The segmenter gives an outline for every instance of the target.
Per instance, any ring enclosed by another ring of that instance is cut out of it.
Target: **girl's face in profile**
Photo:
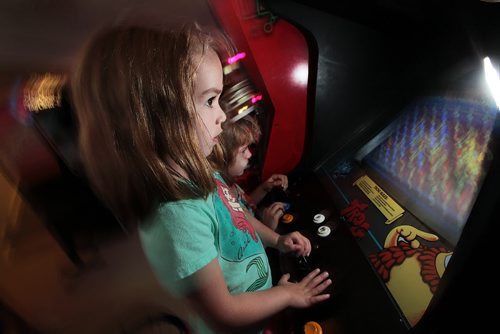
[[[250,150],[249,149],[248,145],[244,145],[244,146],[239,147],[237,152],[236,153],[232,164],[229,166],[228,171],[229,175],[233,177],[241,176],[244,172],[244,170],[248,167],[249,159],[251,158],[252,154]]]
[[[213,50],[209,50],[203,57],[194,77],[194,98],[195,106],[198,117],[197,119],[196,130],[204,155],[207,156],[212,152],[214,146],[218,141],[218,137],[222,131],[221,125],[226,119],[225,114],[219,105],[219,98],[223,88],[223,72],[221,63],[217,55]]]

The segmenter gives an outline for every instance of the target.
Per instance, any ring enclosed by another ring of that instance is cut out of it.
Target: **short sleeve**
[[[167,203],[162,205],[155,216],[139,229],[143,250],[152,268],[161,284],[171,292],[177,295],[182,295],[190,291],[186,278],[205,266],[218,255],[215,238],[217,225],[211,197],[206,200],[186,200]]]

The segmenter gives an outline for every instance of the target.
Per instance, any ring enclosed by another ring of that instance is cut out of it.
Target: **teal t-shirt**
[[[148,260],[160,283],[172,294],[181,297],[189,293],[193,288],[186,278],[202,268],[217,257],[230,294],[270,289],[272,285],[271,272],[267,256],[260,238],[246,217],[234,193],[217,174],[216,177],[217,189],[205,199],[186,200],[164,203],[154,215],[139,229],[142,246]],[[210,329],[197,318],[190,323],[198,333],[212,333]]]

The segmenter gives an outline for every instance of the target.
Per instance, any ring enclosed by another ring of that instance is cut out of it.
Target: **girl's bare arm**
[[[206,266],[194,274],[189,278],[195,287],[188,299],[199,312],[205,320],[216,328],[226,330],[232,330],[258,323],[288,307],[305,308],[329,298],[329,294],[322,293],[331,283],[326,272],[321,273],[317,270],[313,271],[298,283],[292,283],[288,281],[290,275],[284,275],[277,286],[267,290],[255,292],[250,292],[232,295],[229,292],[217,259],[214,259]]]

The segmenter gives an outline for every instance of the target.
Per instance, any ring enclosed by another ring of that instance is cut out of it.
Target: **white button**
[[[319,224],[325,221],[325,216],[322,214],[316,214],[313,219],[313,222]]]
[[[320,228],[319,226],[317,233],[319,236],[324,237],[328,236],[331,232],[331,231],[330,227],[326,226],[321,226]]]

